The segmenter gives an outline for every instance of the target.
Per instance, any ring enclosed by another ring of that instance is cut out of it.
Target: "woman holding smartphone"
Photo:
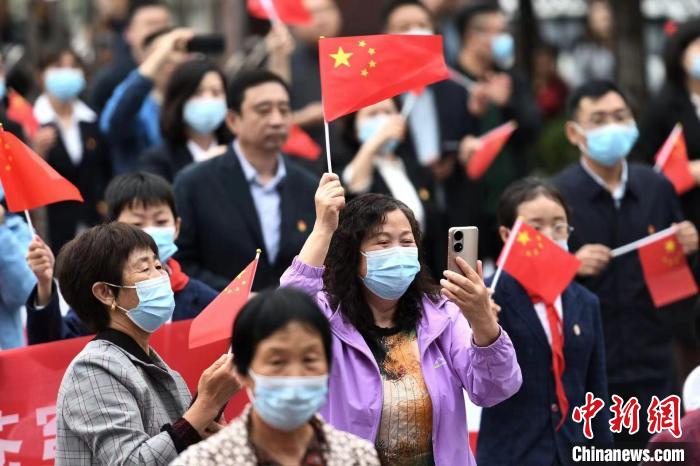
[[[328,401],[321,411],[322,416],[335,427],[375,443],[383,464],[465,466],[475,464],[467,439],[466,418],[463,390],[479,406],[492,406],[515,394],[521,383],[520,371],[508,334],[499,327],[478,267],[476,271],[460,258],[456,259],[463,275],[446,271],[439,287],[430,277],[422,265],[421,232],[413,212],[402,202],[382,194],[363,194],[345,204],[344,191],[336,174],[325,174],[315,195],[316,221],[314,228],[299,254],[281,278],[281,285],[299,288],[313,297],[329,321],[333,335],[333,359],[329,382]]]
[[[608,399],[603,336],[598,298],[576,282],[572,282],[551,306],[526,291],[514,278],[504,272],[492,297],[501,308],[499,323],[512,339],[522,372],[523,384],[519,392],[504,402],[483,411],[478,439],[477,456],[478,464],[558,465],[571,463],[571,448],[573,444],[612,444],[612,435],[608,425],[609,409],[602,409],[593,420],[593,441],[584,437],[582,426],[571,419],[573,407],[584,405],[586,393],[590,392],[607,403]],[[518,217],[565,249],[572,228],[568,224],[569,210],[560,192],[550,184],[535,178],[527,178],[511,184],[500,198],[497,211],[501,239],[505,243],[510,233],[509,229]],[[564,357],[564,373],[558,374],[553,371],[555,357]]]

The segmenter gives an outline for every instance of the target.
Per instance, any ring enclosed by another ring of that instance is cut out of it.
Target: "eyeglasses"
[[[573,231],[574,231],[574,227],[565,222],[561,222],[551,226],[552,236],[556,238],[568,238]],[[549,225],[530,224],[537,232],[542,233],[550,227]]]

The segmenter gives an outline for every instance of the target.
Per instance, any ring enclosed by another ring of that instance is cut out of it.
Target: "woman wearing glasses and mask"
[[[522,372],[523,383],[520,391],[507,400],[482,412],[477,451],[478,464],[557,465],[571,463],[571,445],[612,444],[612,435],[608,426],[609,412],[606,405],[593,419],[593,441],[583,436],[583,425],[572,421],[572,409],[585,404],[587,391],[607,404],[608,398],[603,335],[598,297],[573,281],[551,306],[532,296],[511,276],[504,272],[492,297],[500,307],[499,324],[511,337]],[[501,239],[505,242],[515,221],[518,217],[568,251],[567,240],[573,228],[568,225],[569,211],[563,197],[555,187],[535,178],[526,178],[511,184],[501,196],[497,211]],[[562,371],[554,371],[556,357],[557,368],[563,360]]]
[[[521,374],[509,337],[499,326],[479,270],[475,271],[459,258],[462,275],[446,271],[439,287],[432,279],[423,264],[420,229],[412,211],[402,202],[383,194],[362,194],[345,205],[344,191],[336,174],[323,175],[315,197],[317,223],[302,249],[280,280],[281,285],[299,288],[312,295],[331,324],[333,362],[329,380],[328,401],[319,412],[335,427],[375,443],[382,464],[460,466],[475,464],[467,439],[467,424],[463,388],[476,405],[492,406],[512,396],[521,386]]]
[[[56,465],[102,464],[117,465],[167,465],[183,450],[221,428],[215,420],[223,406],[239,388],[230,355],[224,355],[203,373],[198,385],[198,395],[194,403],[182,377],[170,368],[149,345],[151,334],[171,319],[175,305],[174,298],[168,275],[159,260],[157,246],[148,234],[134,226],[116,222],[98,226],[86,231],[65,245],[56,261],[56,274],[62,294],[84,323],[97,334],[73,360],[66,371],[58,393],[57,414]]]

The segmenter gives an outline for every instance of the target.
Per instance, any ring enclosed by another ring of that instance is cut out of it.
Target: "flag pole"
[[[281,23],[281,20],[276,9],[272,0],[261,0],[261,4],[266,13],[269,18],[272,25],[274,27]]]
[[[518,218],[512,227],[511,232],[506,242],[502,255],[502,259],[498,265],[497,269],[494,275],[490,288],[489,288],[491,292],[494,292],[495,290],[503,270],[505,264],[509,255],[516,238],[518,230],[519,230],[522,224],[522,219]]]
[[[449,78],[448,79],[464,87],[468,91],[470,91],[472,87],[476,82],[468,78],[454,69],[450,67],[448,67]]]
[[[328,122],[324,117],[324,123],[325,143],[326,153],[328,172],[333,173],[332,167],[330,147],[329,132],[329,127]]]
[[[677,226],[674,225],[670,227],[653,234],[646,237],[627,244],[614,249],[611,252],[612,258],[620,256],[640,248],[648,244],[652,243],[662,237],[667,236],[677,230]]]
[[[34,228],[30,215],[28,210],[24,210],[25,217],[29,227],[31,231],[33,236],[36,235],[36,231]]]

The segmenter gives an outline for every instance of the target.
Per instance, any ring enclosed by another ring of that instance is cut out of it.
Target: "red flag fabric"
[[[56,400],[61,381],[67,367],[72,360],[93,337],[89,336],[8,350],[0,351],[0,438],[0,465],[15,464],[26,466],[48,466],[54,464],[56,440]],[[171,368],[180,373],[185,380],[191,392],[195,393],[201,373],[228,349],[228,342],[222,342],[191,350],[186,349],[191,319],[164,325],[154,333],[150,340],[151,345]],[[241,390],[228,403],[224,415],[227,421],[238,416],[249,400],[245,389]]]
[[[306,24],[312,21],[310,13],[304,6],[302,0],[252,0],[248,0],[247,6],[250,14],[255,17],[274,21],[278,20],[286,24]],[[266,10],[264,2],[268,2],[269,7]]]
[[[389,98],[448,78],[448,71],[444,61],[442,37],[437,35],[372,35],[319,39],[319,57],[324,118],[330,122],[344,115]]]
[[[466,170],[468,177],[473,180],[481,178],[491,165],[513,133],[517,128],[517,122],[510,121],[486,133],[479,138],[483,144],[482,148],[472,154],[467,163]]]
[[[679,300],[693,296],[698,293],[698,288],[687,262],[681,245],[678,240],[674,229],[667,235],[639,248],[639,255],[645,280],[653,301],[656,307],[662,307]]]
[[[259,258],[257,257],[194,319],[190,329],[189,338],[189,347],[194,348],[223,340],[231,339],[232,326],[236,316],[248,299],[251,289]]]
[[[13,90],[8,93],[8,99],[7,118],[16,122],[21,125],[26,137],[33,138],[40,126],[34,114],[32,105],[21,95]]]
[[[297,125],[292,125],[286,142],[282,149],[283,152],[306,159],[314,161],[318,159],[321,153],[321,147],[302,129]]]
[[[78,189],[54,170],[50,165],[15,136],[9,132],[0,129],[0,179],[4,189],[8,207],[11,212],[29,210],[57,202],[72,200],[83,202],[83,199]]]
[[[671,132],[659,151],[655,158],[656,166],[672,183],[678,195],[680,195],[688,191],[696,186],[696,182],[690,171],[686,143],[681,125],[677,124]]]
[[[518,220],[511,231],[510,236],[498,260],[498,265],[512,276],[532,295],[537,295],[546,303],[554,303],[555,300],[573,280],[580,265],[579,260],[573,255],[563,249],[547,237],[522,221]]]

